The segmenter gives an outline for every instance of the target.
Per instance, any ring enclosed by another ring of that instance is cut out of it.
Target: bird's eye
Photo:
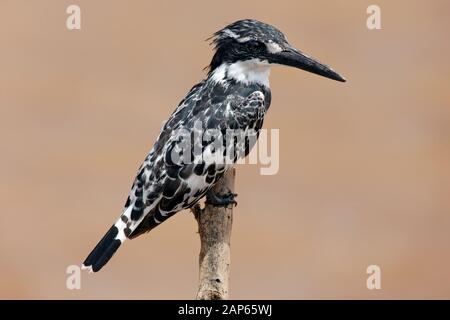
[[[266,46],[263,43],[256,40],[250,40],[246,42],[246,47],[252,51],[260,51]]]

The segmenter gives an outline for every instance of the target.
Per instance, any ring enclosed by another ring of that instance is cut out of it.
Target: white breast
[[[225,76],[228,79],[233,79],[238,82],[246,84],[256,83],[269,87],[270,64],[266,61],[264,61],[257,59],[251,59],[244,61],[239,61],[231,64],[225,63],[220,66],[213,71],[212,78],[214,81],[219,82],[225,80]]]

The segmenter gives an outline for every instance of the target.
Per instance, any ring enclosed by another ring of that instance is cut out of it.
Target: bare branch
[[[230,243],[233,215],[233,205],[231,204],[226,207],[219,207],[207,203],[203,209],[196,205],[192,210],[198,223],[201,243],[201,248],[199,260],[199,287],[197,295],[197,300],[217,300],[228,299],[229,274],[230,270]],[[235,169],[233,168],[226,173],[221,180],[217,182],[213,189],[216,194],[223,195],[234,191]]]

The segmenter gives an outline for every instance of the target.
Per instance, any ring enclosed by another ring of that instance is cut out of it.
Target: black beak
[[[294,67],[313,73],[341,82],[346,82],[345,78],[341,76],[329,67],[312,58],[305,54],[294,48],[288,48],[288,49],[272,54],[271,62],[275,63]]]

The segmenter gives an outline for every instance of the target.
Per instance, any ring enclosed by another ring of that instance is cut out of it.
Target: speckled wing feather
[[[166,123],[152,149],[139,169],[121,216],[91,253],[84,263],[85,267],[97,272],[109,260],[120,245],[128,238],[134,238],[143,233],[150,230],[177,212],[192,206],[203,197],[206,193],[238,159],[247,155],[254,143],[246,141],[239,141],[232,146],[237,149],[231,163],[217,162],[217,155],[223,155],[226,149],[232,147],[224,142],[221,146],[205,140],[201,133],[196,139],[193,132],[216,128],[224,138],[231,130],[239,130],[245,133],[252,129],[258,132],[262,125],[264,115],[270,104],[270,91],[263,86],[254,85],[243,88],[232,82],[226,84],[205,80],[193,87]],[[183,141],[179,131],[193,133],[193,144],[202,151],[198,154],[192,154],[192,163],[175,163],[171,157],[180,148]]]
[[[163,129],[163,133],[167,130],[174,133],[174,129],[183,128],[190,132],[198,131],[198,125],[200,121],[203,130],[218,129],[223,140],[224,145],[218,146],[208,139],[194,140],[193,143],[201,149],[201,155],[193,155],[192,163],[179,165],[170,162],[169,157],[170,152],[175,149],[180,141],[175,133],[166,142],[166,146],[163,151],[157,166],[165,173],[159,196],[152,195],[152,198],[159,198],[158,203],[147,213],[145,218],[129,236],[133,238],[153,228],[177,212],[191,207],[201,199],[206,193],[238,159],[247,155],[253,145],[245,145],[245,140],[239,141],[239,145],[226,145],[226,136],[239,129],[244,135],[250,128],[258,132],[262,125],[264,113],[268,109],[265,103],[264,94],[260,91],[248,91],[242,92],[243,95],[230,94],[230,88],[220,86],[223,91],[219,90],[217,84],[213,90],[207,86],[201,87],[198,92],[182,103]],[[226,163],[218,162],[216,156],[223,156],[225,148],[236,148],[235,158]]]

